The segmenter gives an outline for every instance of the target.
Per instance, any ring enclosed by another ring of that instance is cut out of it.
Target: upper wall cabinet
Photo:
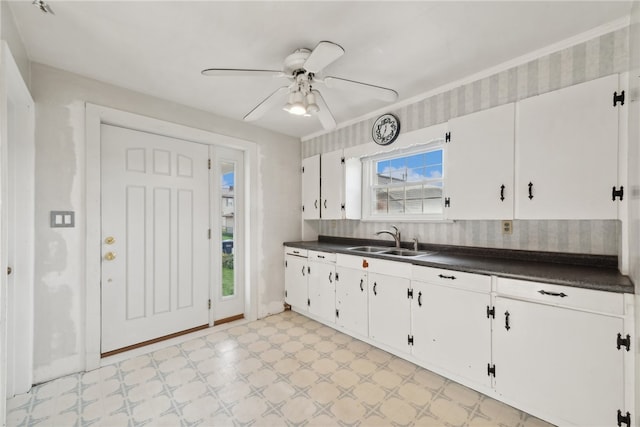
[[[361,176],[362,172],[360,159],[356,158],[345,159],[342,149],[303,159],[303,202],[304,206],[303,219],[359,219],[361,215]]]
[[[320,155],[316,155],[302,160],[302,203],[303,201],[302,211],[303,219],[320,219]]]
[[[515,107],[512,103],[449,120],[450,134],[446,145],[445,172],[445,214],[448,219],[504,219],[513,218],[514,194],[513,184],[514,178],[513,158],[514,154],[514,121]]]
[[[618,185],[618,121],[621,104],[614,101],[614,92],[620,93],[618,75],[613,75],[523,100],[517,104],[516,146],[516,180],[515,217],[522,219],[617,219],[617,203],[612,200],[612,189]]]

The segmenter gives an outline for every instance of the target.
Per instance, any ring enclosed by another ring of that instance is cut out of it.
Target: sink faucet
[[[383,234],[387,234],[391,235],[394,239],[396,248],[400,248],[401,242],[401,234],[397,227],[392,225],[391,227],[392,227],[394,231],[384,230],[374,233],[377,235]]]

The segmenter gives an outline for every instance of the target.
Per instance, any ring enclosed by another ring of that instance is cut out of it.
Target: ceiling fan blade
[[[322,125],[325,130],[330,130],[335,128],[337,124],[326,103],[324,99],[321,95],[317,90],[312,90],[312,93],[315,95],[316,101],[319,107],[319,111],[316,113]]]
[[[352,80],[335,77],[327,77],[322,80],[327,87],[332,88],[350,90],[378,99],[389,102],[393,102],[397,100],[398,94],[395,90]]]
[[[264,115],[267,111],[273,107],[278,104],[284,105],[284,102],[289,91],[289,87],[285,86],[279,88],[271,94],[260,103],[254,108],[246,115],[244,116],[243,120],[248,121],[254,121],[258,119]]]
[[[313,50],[305,62],[303,66],[304,69],[311,73],[316,73],[320,71],[328,65],[342,56],[345,52],[342,47],[334,43],[326,41],[321,41]]]
[[[239,77],[253,77],[257,76],[266,77],[270,76],[273,77],[282,77],[286,76],[281,72],[283,71],[273,70],[242,69],[222,68],[212,68],[208,69],[204,69],[200,74],[207,76]]]

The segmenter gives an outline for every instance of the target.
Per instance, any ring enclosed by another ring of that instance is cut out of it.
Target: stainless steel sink
[[[374,253],[378,253],[383,252],[389,250],[389,247],[366,246],[365,246],[361,246],[357,247],[352,247],[347,249],[358,252]]]
[[[422,251],[415,251],[407,249],[392,249],[394,250],[389,250],[379,253],[383,255],[388,255],[404,257],[415,257],[428,256],[433,254],[436,252]]]

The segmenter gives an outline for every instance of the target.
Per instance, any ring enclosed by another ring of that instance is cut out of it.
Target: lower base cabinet
[[[633,303],[628,295],[475,274],[335,253],[335,260],[322,253],[305,252],[285,251],[285,299],[298,312],[309,315],[358,338],[363,339],[480,391],[555,424],[585,427],[616,426],[634,427],[634,396]]]
[[[487,309],[490,305],[490,294],[475,292],[457,288],[413,281],[413,298],[411,307],[413,339],[412,355],[417,359],[438,367],[459,377],[466,378],[479,385],[491,387],[491,379],[487,371],[487,366],[491,361],[491,320],[487,313]]]
[[[410,300],[408,295],[410,291],[410,279],[369,272],[368,276],[369,288],[369,337],[379,343],[408,354],[410,350]]]
[[[616,317],[497,296],[495,305],[496,317],[493,336],[496,392],[502,396],[514,399],[527,407],[540,410],[572,425],[583,426],[616,426],[618,409],[625,415],[624,388],[624,364],[625,348],[618,349],[616,344],[617,334],[623,331],[623,320]]]
[[[336,283],[336,324],[343,329],[361,336],[368,336],[368,304],[367,273],[362,270],[336,265],[337,282]]]

